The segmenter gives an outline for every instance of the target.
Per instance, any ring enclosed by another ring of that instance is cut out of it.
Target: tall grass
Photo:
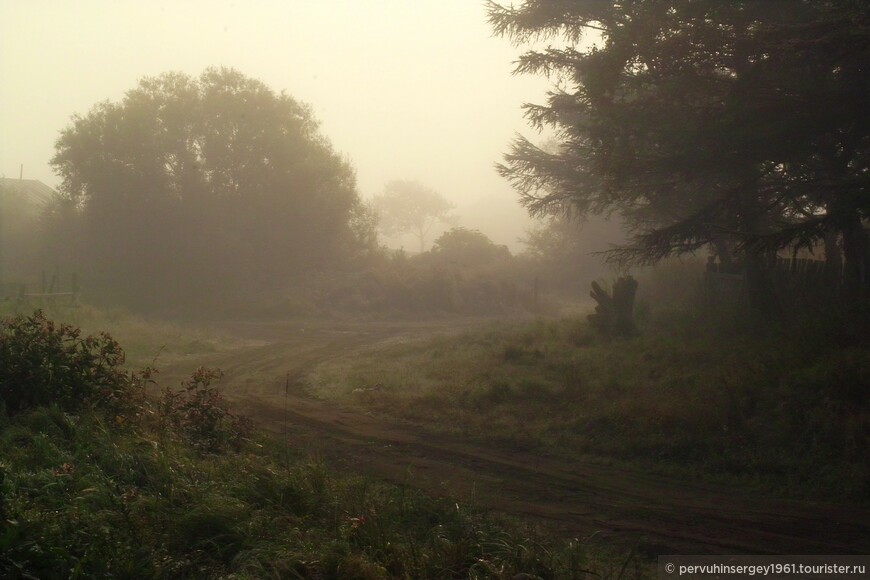
[[[570,319],[508,325],[373,350],[322,365],[309,376],[309,386],[322,396],[341,399],[436,430],[511,446],[571,455],[586,454],[637,462],[657,469],[754,482],[796,494],[868,500],[870,489],[870,345],[831,341],[828,334],[781,331],[753,336],[711,328],[697,312],[674,311],[650,320],[640,335],[623,341],[599,337],[582,319]]]
[[[66,323],[81,329],[86,334],[109,333],[124,346],[128,368],[134,369],[153,364],[166,365],[190,356],[207,354],[233,348],[243,342],[213,331],[202,330],[192,325],[144,318],[122,308],[103,308],[85,304],[73,304],[57,301],[39,305],[49,318],[59,323]],[[29,303],[20,304],[10,300],[0,303],[0,316],[26,315],[34,311],[34,305]]]
[[[71,415],[56,408],[42,408],[4,422],[0,434],[2,493],[0,532],[0,574],[4,577],[201,577],[276,578],[511,578],[520,573],[543,578],[584,578],[588,569],[607,577],[617,577],[624,559],[593,543],[557,541],[532,528],[506,521],[446,499],[433,499],[408,490],[332,473],[321,463],[306,460],[302,449],[287,463],[282,451],[263,441],[239,453],[203,455],[182,441],[166,439],[151,430],[121,429],[95,414]],[[648,572],[642,562],[632,561],[629,570],[638,575]]]

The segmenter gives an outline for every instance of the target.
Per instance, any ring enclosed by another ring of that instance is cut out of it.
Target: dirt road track
[[[257,345],[180,362],[161,372],[161,384],[175,386],[198,365],[216,367],[224,370],[223,390],[235,407],[255,418],[262,427],[287,438],[289,446],[311,450],[336,466],[402,484],[408,484],[434,494],[450,494],[481,506],[540,521],[578,538],[595,533],[634,545],[646,555],[720,553],[837,554],[842,553],[870,554],[870,510],[861,507],[783,500],[756,496],[717,485],[701,484],[610,466],[591,460],[566,461],[533,453],[480,446],[455,438],[423,433],[384,418],[314,398],[304,392],[300,379],[315,364],[387,340],[447,331],[451,324],[334,324],[305,328],[298,323],[229,323],[221,329],[250,340],[259,341]],[[285,398],[285,380],[290,375],[290,389]]]

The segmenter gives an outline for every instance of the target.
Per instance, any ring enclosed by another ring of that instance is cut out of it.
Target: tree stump
[[[632,276],[621,277],[615,282],[611,293],[602,288],[598,283],[593,281],[590,295],[597,303],[594,314],[589,315],[589,322],[600,331],[610,336],[628,336],[634,333],[635,329],[633,317],[633,309],[638,283]]]

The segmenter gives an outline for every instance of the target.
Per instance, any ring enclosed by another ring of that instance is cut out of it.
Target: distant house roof
[[[57,193],[50,187],[38,180],[26,179],[0,178],[0,192],[9,192],[22,197],[34,204],[42,206],[48,203]]]

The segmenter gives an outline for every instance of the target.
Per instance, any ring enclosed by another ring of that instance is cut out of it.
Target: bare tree
[[[454,209],[454,205],[447,201],[440,193],[427,187],[416,181],[402,180],[395,180],[386,184],[383,193],[375,196],[372,203],[379,216],[379,229],[386,235],[391,236],[409,233],[418,238],[420,251],[425,251],[427,237],[432,228],[439,223],[454,225],[457,219],[449,213]]]

